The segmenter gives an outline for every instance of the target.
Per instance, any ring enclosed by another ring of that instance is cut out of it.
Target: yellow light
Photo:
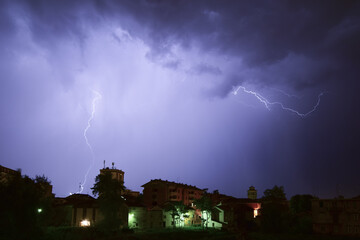
[[[85,219],[81,221],[80,224],[81,227],[86,227],[90,226],[90,221],[86,219]]]
[[[258,215],[258,210],[256,209],[254,209],[254,217],[255,219]]]

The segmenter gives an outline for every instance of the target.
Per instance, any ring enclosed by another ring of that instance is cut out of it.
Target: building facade
[[[316,199],[312,200],[313,229],[314,233],[324,234],[343,235],[356,236],[360,236],[360,196],[355,198],[349,199],[342,198],[330,199]]]
[[[204,191],[194,186],[178,183],[163,180],[159,179],[155,179],[150,181],[142,186],[144,188],[143,193],[144,203],[146,207],[151,208],[155,206],[161,206],[168,202],[175,201],[179,201],[183,202],[187,206],[191,206],[196,199],[200,199]]]
[[[10,178],[14,176],[21,176],[21,174],[20,170],[18,171],[5,167],[1,165],[0,166],[0,183],[6,183],[9,179]]]

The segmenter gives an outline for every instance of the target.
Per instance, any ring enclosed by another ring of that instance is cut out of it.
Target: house
[[[134,229],[143,229],[148,227],[147,217],[148,213],[148,211],[144,204],[139,196],[128,195],[125,200],[125,204],[127,205],[128,209],[128,227]]]
[[[260,224],[259,218],[261,207],[261,203],[256,197],[257,195],[256,190],[252,185],[248,191],[248,198],[237,198],[219,193],[217,190],[210,194],[209,195],[215,205],[211,213],[211,217],[207,224],[208,227],[212,227],[220,229],[239,230],[239,229],[250,228],[254,225]]]
[[[72,194],[64,199],[63,206],[68,206],[71,210],[71,226],[81,227],[90,226],[94,226],[98,222],[102,220],[102,219],[96,199],[86,194]]]

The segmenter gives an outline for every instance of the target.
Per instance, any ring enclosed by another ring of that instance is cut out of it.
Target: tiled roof
[[[170,185],[175,186],[187,188],[191,188],[197,190],[202,190],[196,187],[197,186],[188,185],[186,184],[173,182],[165,180],[159,179],[153,179],[147,183],[144,184],[140,187],[144,187],[151,184],[157,184],[157,183]]]

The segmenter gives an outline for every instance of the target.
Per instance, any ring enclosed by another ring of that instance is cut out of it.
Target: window
[[[87,211],[86,210],[88,209],[84,208],[83,209],[83,219],[85,219],[87,214]]]
[[[324,205],[323,201],[319,201],[319,206],[321,209]]]
[[[81,221],[80,224],[81,227],[86,227],[90,226],[90,221],[89,221],[86,219],[85,219]]]
[[[77,214],[77,208],[74,208],[73,222],[75,223],[76,222]]]

